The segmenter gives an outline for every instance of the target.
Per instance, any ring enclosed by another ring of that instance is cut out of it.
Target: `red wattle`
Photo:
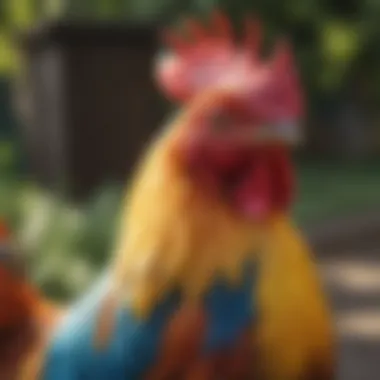
[[[247,178],[239,184],[234,193],[235,203],[239,210],[247,217],[255,219],[261,219],[266,217],[271,210],[272,206],[271,197],[271,178],[265,162],[256,163],[252,168],[252,172],[247,174]]]
[[[284,151],[279,151],[274,154],[271,157],[268,170],[270,171],[272,178],[272,186],[273,208],[277,210],[287,209],[291,203],[293,199],[294,193],[294,185],[295,183],[294,178],[293,167],[290,161],[290,158],[288,153]]]

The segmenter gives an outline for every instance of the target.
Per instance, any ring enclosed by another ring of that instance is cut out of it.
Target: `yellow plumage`
[[[255,359],[255,367],[260,364],[266,380],[309,380],[308,374],[321,374],[318,380],[328,380],[334,366],[333,349],[333,334],[329,312],[312,258],[299,233],[285,216],[277,217],[260,225],[247,222],[231,213],[221,200],[208,198],[195,186],[184,171],[180,158],[176,151],[177,140],[185,130],[177,128],[177,123],[184,123],[184,114],[156,141],[138,169],[137,175],[128,193],[118,241],[116,246],[115,279],[115,294],[127,299],[140,317],[146,316],[167,292],[177,285],[190,301],[199,299],[218,273],[228,278],[233,286],[240,278],[241,271],[247,260],[259,251],[259,278],[258,303],[259,322],[253,337],[261,359]]]
[[[293,380],[314,378],[320,380],[332,379],[334,364],[334,336],[331,317],[318,276],[316,267],[306,245],[298,231],[286,217],[281,217],[274,222],[270,237],[267,241],[267,246],[260,258],[259,305],[259,325],[256,333],[259,345],[260,360],[267,379],[274,380]]]
[[[187,176],[176,153],[176,132],[166,134],[156,141],[151,152],[140,166],[137,177],[127,197],[127,205],[121,225],[120,237],[116,250],[117,254],[116,265],[118,289],[128,289],[127,297],[133,298],[132,304],[139,315],[146,315],[163,295],[175,285],[180,287],[187,298],[196,300],[202,295],[217,274],[225,275],[233,284],[240,279],[241,270],[247,257],[253,253],[259,242],[259,225],[255,230],[252,225],[235,216],[218,200],[205,196]]]

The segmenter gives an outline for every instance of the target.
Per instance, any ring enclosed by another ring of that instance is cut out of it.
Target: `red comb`
[[[287,94],[289,105],[293,110],[296,114],[302,114],[302,110],[304,105],[303,102],[301,88],[295,66],[292,49],[290,42],[287,39],[283,38],[276,45],[273,57],[271,63],[274,71],[278,73],[278,77],[282,77],[284,82],[287,81],[289,85]]]
[[[232,26],[227,17],[221,11],[214,11],[208,28],[194,20],[186,20],[185,25],[186,36],[168,30],[164,35],[165,42],[170,51],[156,66],[156,75],[158,83],[165,94],[174,101],[186,102],[203,90],[208,87],[231,86],[245,94],[248,108],[252,110],[256,106],[262,114],[277,114],[278,118],[297,117],[302,114],[303,102],[290,43],[283,39],[277,43],[272,59],[265,61],[260,59],[261,28],[258,21],[250,17],[246,17],[243,40],[239,43],[235,42]],[[260,87],[275,92],[281,97],[282,109],[276,107],[275,102],[267,101],[262,105],[255,97]]]
[[[245,67],[254,66],[258,63],[260,36],[260,27],[258,22],[248,17],[246,21],[244,42],[239,45],[235,45],[232,26],[227,17],[221,11],[214,11],[211,18],[210,26],[207,28],[194,20],[187,20],[185,24],[187,33],[187,38],[172,31],[164,31],[164,41],[170,50],[170,54],[159,61],[156,68],[156,74],[158,82],[164,92],[171,98],[178,101],[186,101],[204,88],[218,84],[228,73],[237,72],[236,67],[245,63]]]

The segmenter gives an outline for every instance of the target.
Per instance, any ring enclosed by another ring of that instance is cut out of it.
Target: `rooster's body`
[[[244,378],[242,374],[252,370],[250,346],[251,329],[254,321],[254,310],[252,306],[252,279],[248,273],[243,285],[233,290],[221,281],[210,288],[203,301],[193,305],[182,302],[180,294],[174,291],[167,294],[154,309],[146,319],[140,320],[128,306],[118,312],[112,336],[105,347],[98,348],[94,333],[98,324],[99,306],[103,304],[110,288],[104,283],[75,309],[54,338],[47,357],[44,375],[46,379],[80,379],[84,376],[95,380],[111,378],[117,380],[132,379],[166,379],[173,375],[176,379],[213,379],[219,376],[229,374],[228,378],[235,379]],[[200,370],[208,372],[199,377],[195,375]],[[240,368],[235,368],[240,360]]]
[[[302,115],[302,101],[289,47],[281,45],[272,61],[263,63],[259,60],[257,34],[254,25],[249,24],[246,45],[235,48],[227,22],[220,15],[215,17],[215,33],[208,34],[198,25],[190,24],[196,39],[187,43],[174,36],[169,37],[175,47],[175,53],[161,62],[157,72],[163,91],[185,104],[184,109],[151,146],[138,170],[127,197],[114,263],[90,294],[71,308],[46,345],[39,372],[41,380],[119,380],[215,380],[219,379],[236,380],[331,380],[333,375],[333,342],[329,314],[311,257],[301,238],[286,216],[292,201],[293,189],[292,166],[289,157],[289,145],[297,137],[295,124]]]

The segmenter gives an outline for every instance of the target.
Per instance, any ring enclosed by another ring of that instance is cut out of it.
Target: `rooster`
[[[299,139],[299,122],[303,115],[302,95],[290,44],[282,40],[276,47],[272,58],[266,61],[260,59],[260,30],[258,22],[247,20],[244,40],[236,44],[228,18],[215,11],[207,28],[192,20],[187,23],[190,38],[184,39],[172,31],[165,34],[170,52],[158,61],[155,74],[162,91],[171,99],[182,105],[182,109],[159,134],[143,157],[127,192],[114,259],[92,291],[71,308],[55,330],[42,353],[38,379],[47,380],[111,379],[116,380],[175,380],[250,379],[281,380],[332,380],[334,372],[334,341],[329,309],[321,287],[313,260],[301,235],[288,216],[294,194],[294,176],[289,150]]]

